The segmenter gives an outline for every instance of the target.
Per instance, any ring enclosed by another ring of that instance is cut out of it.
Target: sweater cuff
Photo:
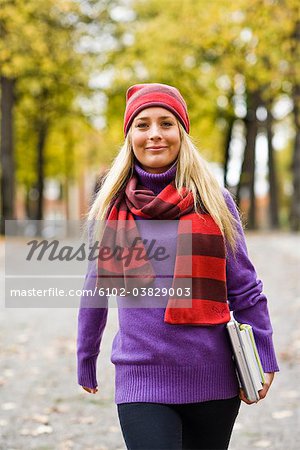
[[[279,367],[277,363],[275,352],[271,336],[255,336],[256,343],[258,351],[261,361],[263,369],[265,373],[270,372],[277,372],[279,371]]]
[[[78,384],[85,387],[91,388],[95,388],[98,386],[96,374],[96,366],[97,356],[86,360],[82,360],[78,365]]]

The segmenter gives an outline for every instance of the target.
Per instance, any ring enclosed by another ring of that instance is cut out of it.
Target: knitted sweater
[[[118,298],[119,329],[113,341],[111,360],[115,367],[115,400],[116,404],[133,402],[180,403],[191,403],[232,397],[238,394],[238,384],[227,334],[226,325],[208,326],[172,325],[164,322],[164,307],[158,307],[126,307],[129,299]],[[279,371],[272,341],[272,329],[268,312],[266,296],[262,293],[262,282],[257,279],[256,272],[248,256],[241,223],[239,229],[240,237],[235,259],[229,247],[226,262],[228,302],[236,320],[252,325],[263,367],[265,372]],[[102,336],[107,320],[108,309],[102,299],[102,308],[80,308],[78,318],[78,337],[77,341],[78,369],[78,383],[83,386],[95,388],[98,384],[96,373],[96,364]],[[142,239],[155,239],[158,245],[168,249],[169,258],[164,263],[164,273],[173,273],[176,255],[176,239],[177,229],[176,222],[169,224],[168,233],[163,233],[154,227],[150,220],[138,220],[138,227]],[[176,165],[163,174],[150,174],[136,165],[135,169],[142,184],[157,194],[175,177]],[[94,289],[96,281],[96,265],[90,264],[87,273],[83,289]],[[157,277],[153,286],[168,289],[172,286],[172,277]],[[239,220],[234,201],[228,191],[224,189],[224,197],[231,212]],[[151,260],[156,275],[162,273],[161,261]],[[135,298],[133,302],[153,305],[153,298]]]

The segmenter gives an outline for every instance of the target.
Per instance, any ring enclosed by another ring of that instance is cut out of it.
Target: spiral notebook
[[[265,381],[263,369],[257,349],[253,332],[251,326],[247,324],[239,324],[236,320],[232,320],[226,324],[232,346],[235,363],[238,377],[241,388],[243,389],[248,400],[253,401],[259,400],[259,390],[261,390]]]

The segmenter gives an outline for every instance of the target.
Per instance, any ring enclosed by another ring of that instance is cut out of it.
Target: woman
[[[259,398],[264,398],[278,369],[272,342],[272,331],[265,297],[253,266],[248,257],[242,228],[234,202],[228,191],[220,188],[189,137],[189,119],[185,101],[177,89],[167,85],[152,83],[132,86],[127,92],[124,122],[125,142],[106,177],[89,214],[89,221],[106,220],[102,238],[102,247],[109,241],[112,246],[121,242],[124,230],[131,236],[136,254],[144,255],[153,243],[160,252],[155,257],[131,259],[129,265],[119,259],[109,263],[99,256],[96,264],[90,264],[84,288],[91,289],[97,284],[100,289],[95,301],[96,308],[87,307],[87,299],[83,298],[79,316],[78,343],[78,383],[88,392],[97,393],[96,362],[107,315],[107,298],[103,299],[103,286],[118,286],[119,318],[119,330],[114,339],[111,359],[116,369],[116,402],[123,435],[128,449],[228,449],[232,429],[242,401],[251,404],[239,388],[227,335],[226,324],[230,318],[229,306],[238,322],[252,324],[266,379]],[[185,300],[181,292],[187,292],[189,296]],[[126,295],[121,295],[122,287]]]

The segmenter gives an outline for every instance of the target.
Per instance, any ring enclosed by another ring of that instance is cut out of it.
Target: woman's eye
[[[146,128],[147,126],[147,124],[145,123],[139,123],[135,126],[138,128]]]
[[[168,122],[163,122],[162,125],[166,127],[171,127],[173,124],[174,123]]]

